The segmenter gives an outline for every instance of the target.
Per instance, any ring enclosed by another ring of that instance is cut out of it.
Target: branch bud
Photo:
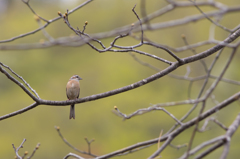
[[[185,34],[182,34],[181,37],[184,38],[186,37]]]
[[[114,106],[114,109],[117,110],[117,106]]]
[[[45,40],[44,39],[40,39],[39,43],[40,42],[42,44],[46,43],[45,42]]]
[[[34,15],[34,18],[36,21],[40,21],[40,18],[38,16]]]
[[[88,21],[85,21],[85,25],[89,24],[88,23]]]

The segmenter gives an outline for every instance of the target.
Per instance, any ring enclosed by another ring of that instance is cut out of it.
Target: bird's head
[[[83,79],[77,75],[73,75],[70,79],[71,80],[78,80],[78,81]]]

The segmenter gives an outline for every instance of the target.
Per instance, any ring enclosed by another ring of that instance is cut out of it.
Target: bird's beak
[[[80,77],[78,77],[78,80],[82,80],[82,78]]]

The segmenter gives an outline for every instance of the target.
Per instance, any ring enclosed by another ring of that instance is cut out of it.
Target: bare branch
[[[171,142],[173,139],[173,137],[171,136],[169,136],[162,146],[147,159],[153,159],[159,155]]]
[[[44,21],[48,23],[48,20],[45,19],[38,15],[33,9],[30,5],[29,2],[31,0],[24,1],[26,0],[22,0],[22,2],[24,2],[29,8],[32,12],[34,14],[39,18]]]
[[[4,64],[0,62],[0,65],[1,65],[4,67],[8,69],[15,75],[23,81],[34,94],[39,98],[40,98],[36,91],[23,79],[24,78],[20,76],[12,70],[9,66],[5,65]],[[2,69],[1,73],[3,71],[4,74],[8,74],[10,76],[6,71],[1,68],[1,66],[0,67],[0,69]],[[18,82],[19,83],[18,81],[14,79],[16,82],[14,83]],[[31,92],[30,94],[32,95]]]
[[[73,153],[70,153],[68,154],[62,159],[66,159],[72,156],[73,157],[77,158],[78,159],[86,159]]]
[[[178,150],[184,147],[187,147],[189,145],[186,143],[181,145],[176,145],[170,144],[168,145]]]
[[[219,126],[226,131],[228,130],[228,128],[217,120],[218,119],[214,119],[213,117],[211,117],[206,120],[205,121],[202,127],[199,131],[202,132],[206,130],[206,126],[208,125],[209,121],[213,121],[214,122]]]
[[[23,140],[19,147],[15,148],[14,144],[12,144],[13,148],[18,159],[22,159],[22,158],[18,153],[21,147],[22,149],[23,147],[23,145],[26,140],[27,139],[23,139]]]
[[[233,50],[227,62],[227,63],[222,71],[220,75],[217,79],[212,85],[206,92],[205,96],[203,97],[204,99],[204,101],[198,117],[200,118],[200,116],[203,112],[205,107],[205,102],[206,100],[212,92],[216,87],[219,82],[223,76],[231,62],[235,54],[236,50],[237,49],[233,49]],[[186,158],[188,158],[188,154],[191,149],[191,148],[193,141],[195,135],[198,129],[199,121],[200,120],[198,120],[195,127],[194,132],[193,130],[192,136],[190,140],[188,150],[186,156]]]
[[[121,116],[125,119],[129,119],[132,118],[132,117],[137,115],[141,115],[148,112],[155,110],[161,110],[168,114],[169,116],[175,120],[178,124],[182,125],[184,124],[179,121],[179,120],[166,110],[165,109],[158,106],[159,107],[151,107],[140,109],[129,115],[124,114],[115,106],[114,108],[119,114]]]
[[[9,39],[0,41],[0,43],[4,43],[13,41],[17,39],[22,38],[29,35],[33,34],[43,29],[44,28],[45,28],[51,23],[55,21],[60,19],[60,17],[55,17],[57,18],[54,18],[50,20],[45,20],[45,19],[43,20],[48,22],[41,27],[33,31],[23,34],[19,35],[20,36],[13,37]],[[94,0],[88,0],[86,1],[80,5],[71,10],[70,10],[68,14],[70,14],[86,5],[92,1]]]
[[[226,142],[224,148],[224,149],[220,158],[221,159],[226,159],[229,151],[230,146],[231,136],[235,133],[238,128],[240,124],[240,113],[239,113],[234,121],[229,127],[226,134],[225,139],[226,137]]]
[[[233,31],[225,27],[214,21],[205,14],[198,6],[195,2],[196,1],[190,0],[188,1],[191,1],[200,12],[211,22],[222,29],[231,33]]]
[[[87,137],[83,138],[85,139],[88,145],[88,154],[91,154],[91,143],[95,141],[95,139],[91,139],[90,142]]]
[[[27,107],[24,108],[14,112],[4,115],[0,117],[0,121],[11,117],[15,116],[19,114],[21,114],[38,106],[39,104],[35,102],[35,103],[32,104]]]
[[[78,149],[69,143],[63,136],[60,131],[60,128],[56,126],[55,127],[55,128],[57,131],[59,135],[64,142],[65,143],[70,147],[76,151],[80,153],[88,155],[93,157],[97,157],[97,156],[91,153],[90,146],[91,142],[95,141],[93,140],[92,140],[89,142],[85,137],[86,142],[87,140],[88,146],[88,152],[83,151]]]
[[[141,43],[143,43],[143,33],[142,24],[141,20],[138,15],[135,11],[134,8],[135,10],[136,5],[135,3],[135,5],[132,9],[132,10],[136,16],[139,21],[139,22],[141,29]]]
[[[28,158],[27,156],[27,159],[31,159],[34,155],[37,150],[39,149],[40,143],[38,143],[34,149],[32,153]]]
[[[160,138],[156,138],[154,139],[142,142],[135,144],[114,152],[104,155],[98,157],[98,159],[104,159],[112,157],[122,153],[127,152],[129,151],[143,146],[150,145],[158,143],[159,139]],[[240,92],[237,93],[225,100],[214,107],[210,109],[202,114],[201,115],[199,120],[201,121],[202,120],[208,117],[213,114],[218,110],[218,111],[232,103],[240,98]],[[161,137],[160,142],[166,141],[169,136],[175,137],[178,136],[181,132],[195,125],[195,123],[198,119],[199,118],[195,118],[190,121],[189,121],[182,126],[175,130],[169,134],[166,133],[166,134]]]
[[[211,145],[212,144],[217,143],[222,140],[226,138],[224,136],[220,136],[218,137],[217,137],[213,139],[206,141],[196,147],[189,152],[189,156],[193,155],[199,151],[207,146]],[[186,154],[186,153],[179,158],[180,159],[185,159],[187,155]]]
[[[0,117],[0,121],[28,111],[40,105],[51,106],[67,106],[105,98],[135,89],[141,87],[159,79],[167,75],[175,80],[184,80],[188,85],[188,93],[185,100],[177,101],[172,100],[166,103],[152,104],[146,108],[138,109],[128,115],[123,113],[115,106],[114,113],[124,119],[129,119],[135,116],[158,110],[163,111],[169,115],[175,121],[171,128],[160,132],[160,135],[153,139],[137,143],[125,148],[99,156],[92,154],[91,144],[95,139],[90,140],[86,137],[84,138],[87,143],[87,151],[82,151],[75,147],[66,140],[61,133],[59,127],[55,127],[64,143],[78,152],[87,155],[91,157],[100,159],[126,155],[146,148],[156,144],[157,149],[147,156],[152,159],[161,158],[160,154],[169,146],[179,149],[179,148],[188,146],[180,158],[186,159],[193,155],[197,158],[201,158],[207,155],[223,145],[223,149],[221,159],[226,159],[230,148],[230,143],[232,136],[240,125],[240,113],[228,129],[221,121],[223,119],[216,120],[210,115],[214,115],[224,107],[230,107],[234,101],[240,102],[240,92],[233,95],[231,92],[225,92],[231,97],[223,99],[216,91],[219,87],[219,81],[240,86],[240,81],[233,79],[223,78],[230,64],[234,62],[233,58],[240,44],[239,40],[234,42],[240,35],[240,23],[232,28],[228,28],[220,24],[222,19],[230,13],[236,13],[240,12],[240,6],[230,6],[211,0],[198,2],[195,0],[180,2],[173,0],[166,0],[167,5],[149,14],[146,11],[146,6],[149,2],[145,0],[141,0],[141,19],[135,10],[136,5],[131,9],[137,20],[133,24],[131,21],[128,25],[108,31],[91,34],[86,32],[88,22],[86,21],[82,27],[76,27],[70,21],[70,14],[94,0],[87,0],[83,3],[70,11],[67,8],[65,13],[58,12],[59,17],[48,20],[38,14],[30,4],[30,0],[21,0],[34,15],[35,19],[39,25],[38,29],[1,41],[0,50],[9,50],[45,48],[55,46],[79,47],[87,44],[91,50],[101,53],[106,53],[108,52],[122,54],[129,53],[135,61],[156,71],[155,73],[134,81],[133,83],[110,90],[104,90],[103,93],[95,94],[77,99],[71,100],[56,101],[41,99],[38,94],[39,92],[30,86],[26,79],[14,72],[12,68],[0,62],[0,72],[22,89],[32,100],[32,104],[24,108]],[[194,22],[199,22],[204,19],[210,21],[210,28],[207,32],[207,39],[203,41],[188,41],[184,34],[180,33],[185,46],[184,46],[174,47],[151,40],[157,37],[150,32],[166,28],[174,27]],[[226,131],[225,134],[200,143],[195,148],[192,143],[195,143],[196,133],[205,131],[210,120]],[[44,28],[61,18],[69,30],[73,32],[77,36],[54,38]],[[23,43],[21,44],[7,43],[30,35],[36,33],[41,30],[47,41],[43,40],[38,43]],[[187,12],[176,19],[173,18],[161,18],[168,13],[172,14],[173,9],[196,7],[201,14],[191,15]],[[187,144],[176,146],[172,144],[175,138],[192,127],[194,128]],[[218,76],[214,71],[219,70],[216,65],[220,56],[223,55],[223,49],[226,54],[228,50],[232,49],[225,65]],[[163,107],[173,106],[179,109],[187,104],[188,111],[184,109],[182,118],[178,119]],[[217,40],[214,38],[219,38],[219,31],[215,28],[218,27],[230,33],[224,40]],[[18,154],[26,139],[21,145],[17,148],[13,145],[14,150],[17,158],[22,159],[27,158],[28,150],[22,156]],[[132,38],[136,43],[132,45],[127,44],[123,47],[120,42],[128,38]],[[69,153],[63,158],[76,158],[83,159],[85,158],[73,153]],[[101,39],[112,37],[110,44],[104,44]],[[29,159],[33,157],[40,144],[38,144],[28,158]],[[208,12],[204,12],[201,6],[206,6],[212,10]],[[199,103],[201,108],[198,114],[194,116],[195,112]],[[137,57],[139,53],[145,59],[141,60]],[[205,122],[200,130],[199,126],[201,121]],[[146,62],[148,59],[157,63],[150,63]],[[145,48],[150,48],[151,52],[147,52]],[[168,20],[164,22],[159,22],[165,19]],[[183,72],[179,67],[183,66]],[[209,57],[214,54],[216,57]],[[190,50],[193,55],[189,55]],[[212,84],[210,79],[214,79]],[[200,66],[197,62],[201,62]],[[199,88],[199,83],[202,84]]]
[[[222,146],[224,143],[225,142],[221,141],[215,144],[211,147],[199,155],[194,158],[196,159],[201,159],[208,154],[213,151]]]

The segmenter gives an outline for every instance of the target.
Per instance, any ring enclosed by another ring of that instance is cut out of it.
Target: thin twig
[[[222,135],[223,136],[220,136],[210,140],[204,142],[194,148],[189,152],[189,156],[196,154],[197,152],[201,150],[207,146],[211,145],[212,144],[218,143],[218,142],[223,140],[224,139],[226,138]],[[186,157],[186,153],[179,158],[180,159],[185,159]]]
[[[225,126],[225,125],[221,123],[216,119],[212,117],[211,117],[207,119],[206,119],[202,127],[199,131],[202,132],[206,130],[206,126],[208,125],[209,121],[213,121],[215,123],[219,126],[226,131],[229,129]]]
[[[24,1],[26,0],[22,0],[22,3],[23,1],[25,5],[26,4],[32,12],[34,14],[39,18],[44,21],[48,23],[48,20],[45,19],[37,14],[30,5],[29,2],[31,0]]]
[[[236,48],[234,49],[233,49],[231,54],[227,62],[220,75],[216,80],[206,92],[203,98],[205,99],[202,106],[201,110],[200,110],[198,118],[200,118],[201,114],[202,114],[205,107],[205,101],[213,91],[216,87],[219,82],[225,73],[231,62],[236,52]],[[191,148],[195,134],[198,129],[198,127],[199,119],[196,124],[195,128],[192,134],[189,144],[188,150],[186,155],[186,159],[188,158],[188,154],[191,149]]]
[[[97,156],[91,153],[90,148],[88,151],[90,152],[83,151],[78,149],[68,142],[63,136],[60,131],[60,128],[56,126],[55,127],[55,128],[57,131],[59,135],[64,142],[65,143],[70,147],[76,151],[80,153],[88,155],[93,157],[97,157]],[[87,141],[88,145],[89,147],[90,145]],[[94,141],[93,139],[90,143]],[[86,138],[85,139],[86,141]]]
[[[232,30],[229,29],[225,27],[214,21],[205,14],[198,6],[195,2],[196,1],[190,0],[188,1],[191,1],[200,12],[212,23],[224,30],[229,32],[232,33]]]
[[[178,124],[183,125],[183,123],[181,122],[174,116],[165,109],[160,107],[151,107],[140,109],[139,109],[131,114],[129,115],[127,115],[121,112],[117,107],[116,105],[114,108],[119,114],[121,116],[125,119],[129,119],[137,115],[141,115],[145,113],[150,112],[154,110],[161,110],[163,111],[176,121]]]
[[[226,142],[224,148],[224,149],[220,158],[221,159],[226,159],[229,152],[230,146],[231,136],[235,133],[238,128],[240,124],[240,113],[239,113],[234,121],[229,127],[226,133],[226,137],[225,135],[226,140],[225,140]]]
[[[127,147],[120,150],[115,151],[105,155],[99,156],[98,159],[104,159],[109,158],[113,156],[127,152],[135,149],[141,147],[149,145],[157,144],[159,139],[160,138],[156,138],[147,141],[141,142],[138,143]],[[234,102],[240,99],[240,92],[238,92],[225,100],[214,107],[205,112],[201,115],[200,121],[203,120],[216,112],[216,110],[220,111],[220,110]],[[169,134],[163,135],[160,140],[160,142],[166,141],[169,136],[173,136],[174,137],[178,136],[182,132],[195,125],[196,122],[198,118],[194,118],[186,123],[182,126],[175,130]]]
[[[160,147],[160,141],[163,131],[162,129],[159,135],[158,146],[158,150]]]
[[[6,40],[1,40],[0,43],[4,43],[13,41],[17,39],[22,38],[29,35],[34,34],[39,31],[40,31],[44,28],[45,28],[50,24],[53,22],[54,22],[60,19],[60,17],[55,17],[57,18],[54,18],[50,20],[48,20],[48,22],[41,27],[30,32],[23,34],[22,34],[18,36],[16,36]],[[69,11],[69,15],[70,14],[81,8],[89,3],[93,1],[94,0],[88,0],[86,1],[73,9]]]
[[[37,150],[39,149],[40,143],[38,143],[34,149],[32,153],[28,158],[27,156],[27,159],[31,159],[34,155]]]
[[[141,20],[138,15],[135,11],[134,8],[135,10],[136,5],[136,3],[133,8],[132,9],[132,10],[136,16],[139,22],[141,29],[141,43],[143,43],[143,31],[142,24]]]
[[[90,142],[86,136],[85,139],[88,145],[88,153],[91,154],[91,144],[94,140],[95,142],[95,139],[91,139]]]
[[[9,70],[16,76],[21,79],[30,90],[39,98],[40,98],[37,92],[24,80],[22,76],[20,76],[16,73],[8,66],[0,62],[0,64],[1,65]],[[1,68],[3,73],[6,73],[5,70],[2,69],[1,66],[0,66],[0,70]],[[18,83],[16,80],[15,84],[17,82],[18,84],[19,86],[19,84],[22,85],[19,81]],[[14,77],[8,76],[12,78]]]
[[[178,150],[184,147],[187,147],[189,145],[186,143],[182,145],[176,145],[170,144],[168,145]]]
[[[18,153],[21,147],[22,149],[23,147],[23,145],[26,140],[27,139],[23,139],[23,140],[19,147],[15,148],[14,144],[12,144],[13,148],[18,159],[22,159],[22,158]]]

